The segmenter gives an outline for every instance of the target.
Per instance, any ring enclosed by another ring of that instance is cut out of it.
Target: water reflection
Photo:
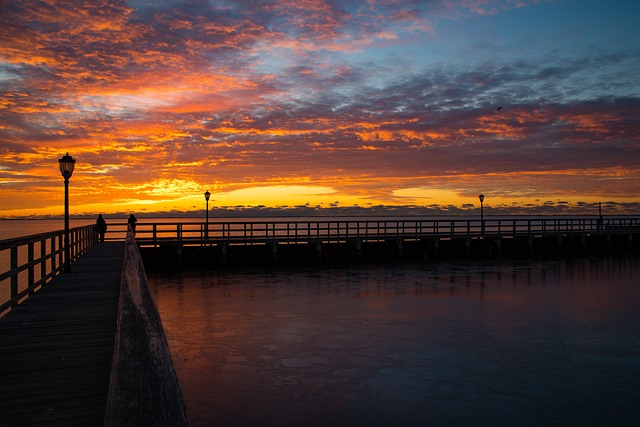
[[[640,398],[640,271],[634,258],[526,263],[475,263],[269,271],[192,273],[149,277],[168,338],[193,425],[337,426],[440,425],[630,425],[640,422],[636,408]]]

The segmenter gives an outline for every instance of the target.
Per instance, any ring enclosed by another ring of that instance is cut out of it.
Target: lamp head
[[[65,179],[69,179],[71,176],[74,170],[76,160],[70,156],[69,156],[68,151],[66,155],[59,159],[59,165],[60,171],[62,175]]]
[[[211,193],[208,191],[207,190],[204,194],[205,200],[208,201],[209,201]]]
[[[479,197],[480,202],[483,203],[485,196],[482,194],[480,194]]]

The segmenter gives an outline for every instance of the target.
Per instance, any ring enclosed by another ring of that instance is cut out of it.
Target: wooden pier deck
[[[52,282],[0,319],[0,426],[102,426],[104,422],[114,347],[125,242],[98,243],[72,265],[72,273],[56,276]]]

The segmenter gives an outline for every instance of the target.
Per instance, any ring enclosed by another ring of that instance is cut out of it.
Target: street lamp
[[[71,157],[68,153],[66,155],[59,159],[59,165],[60,171],[64,179],[65,187],[65,226],[64,249],[65,256],[64,273],[71,273],[70,256],[69,231],[69,180],[74,170],[76,160]]]
[[[208,205],[211,193],[208,191],[207,190],[204,194],[204,195],[206,202],[206,221],[205,236],[205,240],[208,240],[208,224],[209,210]]]
[[[597,231],[601,231],[603,228],[603,224],[602,207],[601,202],[598,202],[599,218],[598,216],[597,227]]]
[[[480,194],[479,197],[480,202],[481,206],[481,233],[483,238],[484,238],[485,232],[485,227],[483,211],[483,204],[485,196],[482,194]]]

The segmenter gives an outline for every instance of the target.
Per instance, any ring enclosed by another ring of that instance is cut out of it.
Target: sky
[[[427,214],[476,212],[481,193],[488,213],[597,214],[600,201],[606,213],[640,213],[640,197],[640,2],[633,0],[247,0],[0,1],[0,218],[62,214],[64,207],[64,186],[57,160],[68,152],[77,162],[69,186],[71,215],[179,212],[204,212],[204,191],[211,191],[211,210],[280,209],[291,211],[358,208],[364,211],[399,208]]]

